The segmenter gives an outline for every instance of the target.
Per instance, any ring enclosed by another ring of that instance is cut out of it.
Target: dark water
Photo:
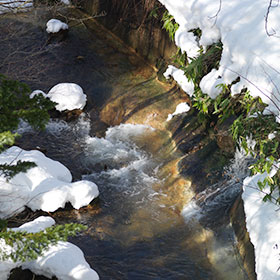
[[[54,215],[58,223],[71,222],[79,222],[88,225],[88,231],[70,240],[81,248],[90,264],[99,274],[101,279],[225,279],[233,280],[247,279],[239,262],[235,247],[235,240],[232,229],[227,225],[211,230],[201,225],[196,218],[184,219],[181,214],[182,206],[193,197],[188,182],[176,173],[176,162],[182,155],[172,151],[174,147],[167,133],[151,129],[147,126],[123,125],[111,127],[104,137],[93,137],[97,135],[104,135],[107,126],[115,124],[115,114],[107,125],[102,122],[99,115],[108,100],[113,101],[124,95],[129,96],[127,105],[135,104],[141,99],[140,105],[134,106],[127,115],[126,120],[141,109],[147,104],[151,105],[165,98],[169,93],[163,87],[156,83],[154,75],[144,62],[126,49],[117,41],[95,25],[80,23],[74,20],[70,25],[69,38],[65,41],[45,45],[41,43],[47,39],[41,23],[51,16],[40,12],[34,15],[17,17],[17,21],[7,17],[2,28],[9,23],[12,30],[25,26],[30,31],[26,33],[27,40],[17,38],[17,47],[22,43],[25,50],[40,49],[39,55],[26,57],[29,67],[34,70],[33,75],[27,75],[22,64],[18,63],[18,71],[12,71],[9,62],[1,66],[1,71],[29,83],[33,89],[41,89],[46,91],[58,82],[75,82],[82,86],[89,97],[85,115],[70,123],[53,120],[44,132],[35,132],[23,125],[20,131],[23,136],[19,142],[23,148],[30,149],[38,146],[51,158],[60,161],[70,169],[75,180],[82,178],[93,181],[99,186],[100,198],[89,206],[78,211],[70,209],[57,211]],[[2,58],[7,55],[7,46],[16,39],[12,38],[2,42],[7,44],[0,52]]]

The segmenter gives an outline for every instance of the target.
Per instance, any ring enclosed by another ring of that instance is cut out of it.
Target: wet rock
[[[47,44],[50,44],[59,43],[63,41],[67,38],[68,34],[68,29],[63,29],[65,30],[61,30],[55,33],[48,33]]]
[[[241,259],[243,266],[246,271],[249,280],[256,280],[255,265],[255,259],[254,248],[250,240],[250,238],[246,228],[245,216],[243,202],[240,195],[236,200],[230,212],[230,219],[238,241],[237,246]]]
[[[232,116],[226,120],[222,124],[218,125],[216,125],[214,129],[215,133],[215,137],[217,142],[217,144],[221,150],[225,152],[225,153],[234,154],[235,150],[235,144],[231,134],[230,126],[231,126],[235,118],[235,117]]]
[[[76,119],[82,114],[83,110],[77,109],[69,111],[67,111],[63,112],[62,117],[63,119],[67,121],[71,121]]]
[[[21,268],[17,268],[12,270],[10,276],[8,280],[32,280],[47,280],[51,279],[43,276],[33,274],[30,270],[24,269],[26,270],[22,270]],[[52,277],[51,280],[59,280],[55,277]]]
[[[54,109],[54,110],[49,111],[49,113],[52,119],[53,118],[62,119],[66,121],[72,121],[77,119],[83,112],[84,111],[79,109],[71,110],[66,110],[62,112],[59,111]]]

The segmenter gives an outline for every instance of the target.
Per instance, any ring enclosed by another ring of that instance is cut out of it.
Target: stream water
[[[73,170],[76,178],[81,177],[94,182],[99,186],[100,194],[99,200],[91,205],[78,211],[69,209],[57,211],[54,216],[59,223],[70,222],[79,222],[88,226],[88,231],[71,240],[82,249],[89,263],[100,275],[101,279],[247,279],[246,274],[240,265],[235,247],[235,238],[231,227],[226,225],[209,230],[207,226],[203,227],[199,221],[204,218],[217,219],[222,206],[217,208],[216,204],[223,205],[228,204],[227,197],[231,197],[238,191],[232,182],[233,191],[229,189],[230,183],[222,192],[214,186],[208,186],[208,199],[204,199],[202,203],[191,201],[187,203],[182,213],[177,211],[177,204],[183,200],[182,196],[174,197],[174,192],[168,192],[172,172],[168,163],[171,156],[176,161],[179,153],[167,153],[163,150],[169,150],[165,143],[168,135],[163,136],[163,132],[146,125],[122,124],[108,129],[105,136],[100,138],[90,136],[90,120],[84,114],[76,121],[69,123],[62,121],[51,121],[44,132],[35,132],[27,126],[23,125],[19,131],[23,136],[21,141],[26,142],[30,138],[33,146],[39,146],[47,150],[47,155],[63,163]],[[241,171],[242,165],[233,171],[236,166],[232,163],[231,174]],[[193,193],[185,186],[186,197],[190,199]]]
[[[191,200],[194,195],[190,187],[191,183],[180,175],[177,169],[177,163],[183,155],[175,149],[169,132],[151,127],[151,118],[159,116],[158,123],[166,118],[174,94],[156,82],[144,62],[127,50],[116,40],[108,37],[102,28],[90,23],[84,24],[74,21],[70,28],[68,41],[47,46],[43,53],[29,57],[28,63],[41,69],[42,63],[47,71],[35,72],[32,80],[29,76],[20,76],[20,64],[16,74],[31,85],[34,90],[38,88],[46,90],[57,83],[66,81],[79,83],[88,95],[88,103],[85,114],[70,122],[54,119],[48,125],[45,131],[36,132],[23,123],[18,131],[23,135],[18,144],[25,149],[39,148],[49,157],[65,164],[71,171],[75,180],[82,178],[93,181],[99,186],[100,198],[89,206],[77,211],[68,207],[53,214],[58,223],[75,222],[86,224],[89,230],[70,240],[82,249],[88,262],[99,274],[101,279],[190,279],[237,280],[248,279],[240,263],[236,247],[236,241],[232,228],[227,224],[210,228],[211,221],[215,219],[238,193],[240,189],[236,181],[228,180],[227,184],[209,185],[197,201]],[[25,49],[36,47],[36,42],[44,39],[43,30],[36,25],[50,16],[36,13],[27,17],[4,20],[13,22],[12,28],[19,25],[30,28],[29,40],[20,39],[17,44],[24,44]],[[1,71],[8,73],[11,63],[6,67],[2,65]],[[0,54],[5,58],[7,49],[3,48]],[[228,175],[240,174],[232,169]],[[115,104],[111,109],[105,104]],[[126,124],[120,124],[121,120],[125,120]],[[5,42],[14,40],[15,36]]]

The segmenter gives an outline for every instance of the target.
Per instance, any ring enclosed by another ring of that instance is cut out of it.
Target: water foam
[[[143,125],[121,124],[120,126],[112,127],[108,129],[104,138],[91,137],[87,136],[85,151],[86,156],[85,161],[89,174],[83,177],[93,181],[99,185],[104,189],[108,192],[118,193],[122,196],[127,196],[134,197],[137,203],[154,198],[156,193],[151,186],[160,180],[156,176],[157,168],[157,164],[149,153],[141,149],[137,144],[141,145],[141,137],[153,131],[153,128]]]
[[[248,174],[248,166],[252,159],[248,154],[247,156],[243,149],[236,149],[234,157],[231,162],[228,166],[224,168],[224,177],[218,182],[210,186],[206,189],[198,194],[184,207],[181,213],[186,221],[197,219],[198,221],[202,221],[206,223],[216,223],[220,217],[221,220],[227,211],[229,210],[237,196],[241,193],[243,180]]]

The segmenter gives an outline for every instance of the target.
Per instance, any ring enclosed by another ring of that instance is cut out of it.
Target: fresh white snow
[[[70,171],[62,164],[47,157],[41,152],[36,150],[28,151],[23,150],[18,147],[14,146],[0,154],[0,164],[7,163],[13,165],[19,160],[35,162],[37,166],[30,169],[25,173],[21,172],[8,181],[2,174],[0,177],[0,196],[1,203],[0,214],[0,218],[6,218],[22,211],[27,206],[33,210],[54,211],[61,207],[64,207],[67,202],[70,202],[74,208],[78,209],[89,204],[95,198],[99,195],[98,188],[93,182],[84,180],[72,183],[72,177]]]
[[[174,113],[168,115],[166,122],[167,121],[168,121],[172,119],[173,117],[173,116],[184,113],[188,112],[190,109],[190,107],[187,102],[183,102],[183,103],[178,104]]]
[[[66,30],[68,29],[68,25],[65,23],[57,19],[51,19],[47,22],[46,27],[46,31],[49,33],[56,33],[60,31],[61,30]]]
[[[242,198],[244,202],[244,208],[246,216],[246,226],[249,233],[251,242],[254,246],[255,252],[255,258],[257,278],[260,280],[267,280],[265,279],[273,280],[280,279],[280,209],[278,204],[278,206],[271,202],[263,202],[264,193],[259,190],[257,182],[265,178],[266,174],[259,174],[246,178],[243,183],[243,191]],[[269,190],[262,190],[265,192],[269,193]]]
[[[78,109],[82,109],[84,108],[86,104],[87,98],[82,89],[80,86],[74,83],[60,83],[55,86],[51,88],[52,89],[48,92],[47,97],[52,101],[57,103],[56,108],[58,111],[71,110]]]
[[[41,94],[46,98],[48,98],[53,101],[57,103],[55,107],[58,111],[81,109],[81,110],[85,107],[87,99],[87,97],[80,86],[74,83],[60,83],[55,86],[51,88],[49,92],[47,94],[40,90],[35,90],[30,94],[30,98],[32,98],[37,95]]]
[[[43,275],[50,278],[54,276],[61,280],[98,280],[99,278],[98,274],[93,270],[85,260],[83,252],[76,246],[68,242],[59,241],[56,245],[51,246],[43,252],[43,255],[32,261],[14,263],[11,259],[0,262],[0,280],[7,280],[12,269],[20,266],[24,269],[29,269],[34,273],[38,275]],[[24,224],[18,228],[10,229],[16,231],[25,231],[35,233],[43,230],[55,224],[54,218],[41,216],[33,221]],[[7,252],[13,250],[13,248],[5,244],[4,240],[0,240],[1,248],[6,250]]]
[[[44,92],[40,90],[34,90],[30,95],[29,97],[32,99],[33,98],[37,95],[42,94],[46,99],[47,95],[45,92]]]
[[[192,95],[194,91],[194,86],[193,82],[188,80],[188,78],[184,75],[184,71],[175,67],[176,66],[169,65],[167,69],[163,75],[164,75],[166,79],[170,79],[168,78],[173,77],[175,81],[179,84],[182,89],[183,90],[191,96],[193,96]]]

